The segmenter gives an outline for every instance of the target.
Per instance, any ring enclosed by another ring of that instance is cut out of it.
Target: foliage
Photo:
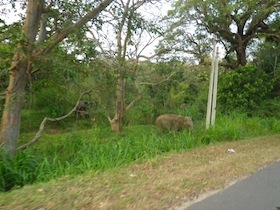
[[[34,62],[34,72],[31,77],[32,81],[28,84],[29,90],[27,93],[27,101],[30,102],[26,104],[25,108],[31,108],[35,110],[45,110],[47,116],[51,117],[55,117],[60,116],[64,114],[68,111],[74,106],[79,95],[79,92],[84,89],[82,82],[85,76],[83,71],[84,69],[84,65],[75,60],[74,55],[68,54],[63,48],[57,48],[47,56],[42,57]]]
[[[147,81],[147,85],[143,85],[143,93],[145,96],[146,104],[150,106],[150,114],[146,117],[153,117],[147,121],[153,122],[158,115],[166,113],[170,113],[193,116],[196,119],[202,119],[206,109],[207,99],[208,76],[209,67],[200,65],[201,66],[190,66],[184,63],[174,60],[171,62],[160,62],[156,64],[151,64],[146,68],[147,63],[141,65],[141,70],[143,67],[141,80]],[[171,75],[173,75],[169,78],[167,77]],[[152,80],[153,82],[148,82]],[[155,85],[148,85],[153,84]]]
[[[227,1],[211,0],[206,0],[202,1],[196,0],[178,0],[173,4],[173,8],[169,13],[169,17],[174,21],[171,21],[170,31],[173,32],[175,39],[178,34],[183,42],[189,39],[189,43],[201,42],[200,39],[193,35],[195,42],[188,38],[184,38],[185,33],[182,34],[180,31],[188,31],[190,25],[195,25],[195,34],[205,34],[206,31],[211,34],[215,35],[220,40],[221,40],[226,48],[226,59],[232,52],[236,52],[237,63],[231,63],[233,66],[237,64],[246,65],[246,48],[253,43],[255,39],[268,36],[279,37],[278,28],[279,16],[280,8],[279,1],[275,0],[257,2],[249,0],[238,1],[232,0]],[[210,39],[206,35],[204,43],[207,43],[207,39]],[[168,32],[166,40],[170,36]]]
[[[0,53],[1,51],[0,58],[0,93],[2,92],[7,85],[7,76],[8,76],[7,72],[11,64],[14,52],[15,52],[16,45],[18,44],[18,38],[20,35],[20,23],[15,23],[10,25],[6,25],[4,21],[0,19]]]
[[[218,94],[218,98],[224,110],[229,110],[240,109],[246,111],[248,111],[254,107],[259,105],[260,103],[270,92],[273,84],[268,81],[268,76],[264,71],[260,70],[254,65],[247,65],[245,66],[241,66],[234,71],[229,71],[224,75],[220,77]]]
[[[267,73],[270,80],[274,82],[273,84],[273,88],[271,92],[271,97],[279,97],[280,95],[280,39],[276,40],[273,40],[267,39],[262,43],[261,43],[256,51],[255,50],[254,57],[254,62],[258,67],[258,68],[263,70]]]
[[[158,133],[154,126],[131,126],[126,128],[124,132],[119,134],[111,132],[108,128],[103,128],[95,125],[91,130],[84,130],[62,134],[44,135],[40,142],[27,150],[17,154],[13,162],[4,159],[0,159],[1,177],[0,175],[1,191],[9,190],[15,187],[19,187],[34,182],[47,181],[51,179],[66,175],[80,174],[90,170],[99,171],[104,170],[142,160],[152,159],[151,158],[168,152],[179,151],[184,151],[188,149],[209,144],[213,144],[223,141],[233,141],[255,136],[267,135],[280,132],[280,125],[279,120],[273,119],[247,118],[247,115],[235,112],[230,115],[218,115],[216,126],[208,130],[204,130],[204,121],[195,121],[195,131],[191,134],[187,132],[172,133]]]
[[[271,135],[235,142],[227,142],[212,146],[206,147],[204,146],[184,152],[167,154],[153,158],[149,160],[130,164],[101,172],[90,171],[78,176],[67,176],[44,183],[36,183],[8,193],[1,193],[0,200],[2,209],[38,209],[38,207],[48,209],[98,209],[102,208],[109,209],[150,209],[158,208],[156,209],[176,208],[180,205],[184,196],[190,197],[214,190],[223,190],[230,180],[235,181],[237,177],[243,177],[251,174],[260,169],[260,167],[265,166],[278,160],[280,156],[279,152],[280,148],[279,140],[280,135]],[[160,195],[160,199],[156,195]]]
[[[280,119],[280,97],[274,97],[276,98],[271,98],[261,101],[259,106],[253,108],[249,113],[253,116],[258,116],[264,118],[273,118]]]
[[[246,137],[280,132],[279,121],[275,119],[280,117],[275,111],[280,109],[279,94],[279,74],[278,64],[272,54],[279,51],[273,51],[271,47],[264,45],[256,57],[258,68],[252,65],[248,65],[226,73],[220,79],[219,99],[224,110],[242,109],[253,116],[268,117],[276,117],[270,119],[250,118],[246,115],[234,112],[228,116],[218,115],[217,126],[205,131],[203,122],[206,106],[209,71],[210,67],[202,65],[189,65],[179,59],[170,58],[168,62],[153,63],[146,61],[135,65],[135,61],[131,59],[127,62],[116,62],[117,45],[108,40],[108,46],[102,46],[102,41],[86,36],[86,32],[94,32],[89,29],[91,22],[88,25],[67,38],[61,46],[55,48],[46,56],[34,57],[33,70],[28,86],[27,97],[27,102],[23,110],[22,121],[22,132],[28,132],[36,130],[44,116],[55,117],[63,115],[73,107],[81,91],[94,87],[94,91],[86,97],[97,102],[98,106],[93,112],[94,123],[90,120],[77,120],[72,116],[65,121],[47,126],[47,133],[58,133],[69,131],[61,135],[45,135],[40,142],[27,150],[16,155],[13,161],[0,157],[0,190],[4,191],[33,182],[50,180],[65,174],[79,174],[89,170],[99,171],[129,163],[138,160],[147,159],[166,152],[180,151],[202,145],[211,144],[226,140],[238,140]],[[116,84],[120,71],[125,79],[126,94],[125,105],[129,104],[140,91],[143,97],[126,116],[125,122],[128,126],[124,133],[116,134],[103,127],[108,115],[114,115]],[[130,14],[130,20],[125,23],[127,27],[124,31],[120,31],[125,38],[127,50],[123,48],[122,59],[137,57],[140,49],[136,45],[142,41],[137,35],[142,34],[144,29],[154,34],[160,34],[159,28],[151,23],[145,22],[140,13],[135,11]],[[48,26],[51,30],[48,36],[52,34],[58,29],[69,25],[71,21],[76,22],[79,15],[84,14],[95,5],[97,1],[81,5],[76,1],[62,2],[57,0],[54,4],[61,4],[65,10],[60,16],[61,9],[53,10],[50,15]],[[191,134],[185,132],[160,134],[155,132],[155,126],[140,126],[154,123],[156,117],[164,113],[173,113],[191,116],[194,120],[195,132]],[[2,23],[0,30],[12,36],[0,43],[0,74],[9,67],[19,35],[20,24],[9,27]],[[207,40],[209,35],[200,29],[193,35],[188,33],[187,37],[191,43],[190,47],[185,43],[179,47],[188,52],[194,53],[194,57],[202,63],[206,60],[210,49]],[[198,20],[199,25],[207,23],[216,28],[218,24],[223,29],[223,23],[232,28],[232,23],[225,23],[222,13],[228,13],[236,5],[231,2],[233,7],[217,8],[219,1],[194,1],[198,6],[205,3],[214,9],[208,12],[213,12],[204,23]],[[120,4],[111,8],[116,21],[114,27],[114,32],[121,26],[117,23],[123,15]],[[97,18],[94,24],[95,30],[99,32],[108,25],[113,25],[107,19]],[[182,38],[184,30],[180,28],[174,34],[170,34],[169,47],[174,46],[176,42]],[[4,89],[3,83],[7,83],[7,79],[4,75],[0,80],[0,90]],[[36,50],[42,48],[50,43],[47,41],[36,46]],[[209,31],[217,34],[226,39],[221,31],[215,31]],[[235,15],[239,16],[244,10],[237,8]],[[181,15],[201,15],[197,13],[185,14],[182,7]],[[244,9],[248,1],[244,1],[240,7]],[[254,5],[249,5],[254,12]],[[81,131],[88,128],[92,130]],[[135,85],[138,81],[139,88]],[[269,95],[273,89],[273,94]]]
[[[278,119],[280,118],[279,112],[280,108],[280,44],[280,40],[273,37],[269,37],[261,43],[260,43],[258,47],[254,53],[254,62],[258,68],[263,70],[267,75],[268,79],[271,83],[272,89],[268,95],[265,100],[261,101],[260,106],[255,107],[251,112],[252,116],[268,117],[274,117]]]
[[[37,178],[38,177],[37,168],[42,160],[38,157],[35,156],[28,151],[25,151],[18,154],[13,161],[3,156],[0,156],[0,191],[7,191],[13,188],[17,187],[21,187],[27,184],[34,182]]]
[[[169,61],[173,59],[181,60],[186,62],[187,61],[193,63],[197,63],[202,64],[206,63],[209,54],[211,50],[211,45],[209,45],[210,40],[207,32],[201,31],[196,31],[193,33],[185,31],[190,31],[188,25],[183,25],[175,29],[171,26],[172,30],[168,30],[165,34],[163,39],[158,44],[156,51],[162,60]],[[178,25],[180,23],[174,23],[174,25]]]

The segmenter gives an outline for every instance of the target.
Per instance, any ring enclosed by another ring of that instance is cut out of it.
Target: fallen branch
[[[79,105],[81,98],[86,94],[90,93],[93,89],[95,87],[92,87],[92,88],[82,93],[81,94],[78,99],[75,106],[74,106],[72,110],[71,110],[65,115],[57,118],[53,118],[45,117],[41,123],[38,131],[33,139],[29,142],[21,146],[16,149],[16,152],[22,151],[22,150],[26,149],[38,141],[41,137],[42,133],[44,130],[45,125],[47,121],[51,121],[53,122],[62,120],[66,118],[72,114],[77,108]]]

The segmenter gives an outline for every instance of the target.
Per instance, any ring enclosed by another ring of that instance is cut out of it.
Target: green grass
[[[222,190],[231,183],[239,180],[280,159],[280,135],[270,135],[239,141],[224,142],[217,144],[195,148],[181,152],[175,152],[166,153],[147,160],[117,167],[96,173],[97,172],[92,170],[80,175],[69,176],[69,175],[43,183],[43,182],[27,185],[20,189],[5,193],[0,193],[0,201],[2,209],[107,209],[178,209],[175,207],[187,207],[186,204],[206,193],[215,190]],[[227,150],[232,147],[236,152],[232,153]]]
[[[111,132],[108,128],[102,128],[94,125],[91,129],[69,132],[61,134],[46,134],[34,145],[28,149],[17,154],[13,162],[4,159],[0,159],[0,191],[5,191],[31,183],[46,181],[60,177],[64,175],[72,175],[81,174],[87,171],[102,171],[134,162],[147,160],[159,155],[170,152],[180,152],[192,148],[203,146],[210,144],[216,144],[223,141],[230,141],[239,140],[251,137],[280,133],[280,124],[278,120],[274,119],[247,118],[244,114],[231,116],[219,116],[216,125],[208,130],[204,130],[204,122],[195,122],[195,129],[193,133],[184,132],[172,133],[158,133],[154,125],[146,126],[133,126],[125,128],[124,132],[119,134]],[[22,135],[20,143],[26,142],[31,136],[30,133]]]

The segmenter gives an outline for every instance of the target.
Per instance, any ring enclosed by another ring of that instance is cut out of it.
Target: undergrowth
[[[247,118],[247,116],[239,114],[228,116],[219,116],[215,127],[205,130],[203,122],[195,122],[195,129],[192,134],[187,132],[169,133],[158,133],[154,125],[127,127],[123,133],[117,134],[112,132],[107,128],[103,128],[96,126],[89,130],[73,131],[62,134],[44,135],[39,142],[28,149],[17,154],[13,161],[4,158],[0,158],[0,191],[4,192],[12,189],[36,182],[44,182],[65,175],[71,175],[80,174],[90,170],[96,171],[100,171],[127,164],[137,161],[143,161],[164,153],[171,152],[181,152],[193,148],[210,144],[215,144],[224,141],[231,141],[240,140],[251,137],[280,133],[280,125],[279,120],[273,119]],[[21,142],[23,143],[30,134],[22,135]]]

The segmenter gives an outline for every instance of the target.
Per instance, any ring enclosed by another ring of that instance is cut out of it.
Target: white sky
[[[4,1],[0,3],[0,13],[2,9],[9,11],[11,11],[6,14],[1,13],[0,18],[4,20],[7,24],[11,24],[17,21],[21,20],[19,14],[24,12],[21,9],[20,5],[21,3],[20,2],[16,4],[16,8],[18,12],[15,13],[14,10],[11,5],[7,0],[2,0]],[[165,0],[161,0],[163,1],[159,1],[159,3],[154,4],[153,8],[149,3],[147,7],[147,5],[143,5],[139,10],[143,15],[148,16],[153,16],[158,14],[165,15],[166,15],[169,9],[171,9],[171,5]],[[143,55],[149,56],[153,54],[155,47],[158,43],[158,39],[151,44],[147,47],[145,49],[143,52]]]
[[[19,15],[20,11],[21,13],[22,11],[20,7],[20,3],[16,4],[16,10],[19,12],[14,12],[14,9],[13,9],[11,4],[8,2],[4,0],[5,1],[1,2],[0,7],[0,14],[1,12],[0,18],[5,20],[6,24],[11,24],[20,20],[21,19]],[[7,12],[7,14],[2,13],[2,10],[4,9],[10,12]]]
[[[145,15],[149,16],[150,15],[154,15],[154,13],[161,13],[161,15],[167,15],[168,10],[172,9],[170,3],[164,1],[161,3],[162,4],[156,7],[158,8],[152,9],[146,6],[144,6],[141,12]],[[154,42],[146,48],[143,52],[143,54],[147,56],[151,56],[154,52],[154,50],[156,46],[157,45],[159,40],[157,40]]]
[[[149,17],[149,16],[153,17],[152,16],[160,14],[162,15],[166,15],[169,9],[170,11],[171,7],[171,3],[170,2],[169,4],[167,0],[163,0],[156,3],[152,8],[150,4],[141,6],[139,10],[142,14]],[[19,15],[20,11],[22,13],[20,6],[21,3],[16,4],[16,8],[18,12],[18,13],[15,14],[10,3],[6,0],[2,0],[0,4],[0,13],[3,8],[4,8],[8,10],[13,11],[6,14],[1,13],[0,18],[5,20],[5,21],[8,25],[21,19]],[[154,52],[155,48],[159,41],[159,39],[157,39],[151,44],[145,48],[142,54],[143,55],[148,56],[148,57],[154,54]],[[224,51],[223,46],[219,45],[220,56],[224,54]]]

